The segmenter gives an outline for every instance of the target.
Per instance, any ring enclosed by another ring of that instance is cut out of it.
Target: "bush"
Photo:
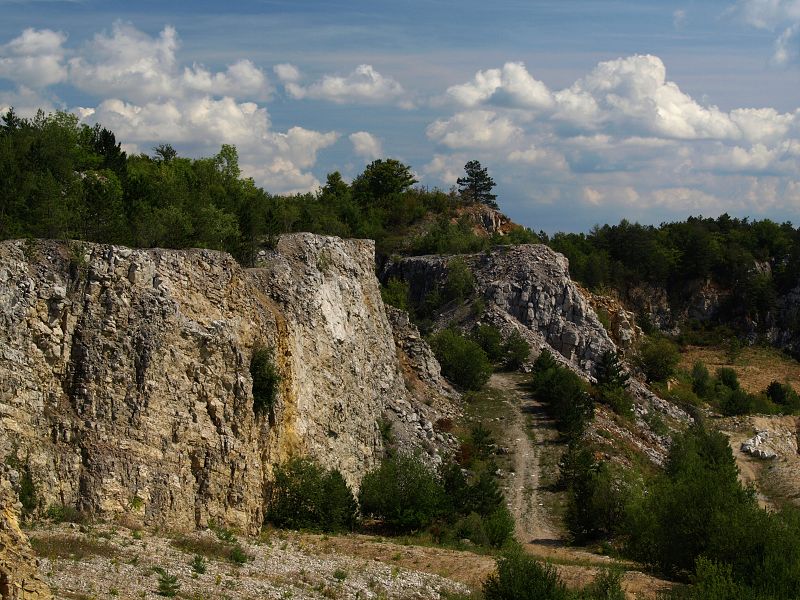
[[[483,586],[484,600],[566,600],[570,597],[567,589],[554,567],[549,564],[543,564],[525,553],[520,549],[516,548],[507,552],[497,563],[497,571],[486,579]]]
[[[339,471],[335,470],[328,471],[307,459],[295,458],[275,468],[275,478],[269,493],[267,520],[278,526],[296,529],[302,528],[319,529],[326,531],[337,531],[345,529],[352,529],[356,522],[357,507],[353,494]]]
[[[710,374],[704,363],[698,361],[693,365],[691,375],[692,385],[692,389],[697,396],[704,398],[710,398],[714,393],[714,382],[710,375]]]
[[[800,397],[789,384],[782,384],[777,381],[772,381],[766,389],[765,393],[770,400],[776,404],[794,411],[800,409]]]
[[[719,367],[716,372],[716,376],[719,382],[730,390],[740,390],[740,385],[738,380],[738,376],[735,370],[729,367]]]
[[[398,531],[418,530],[426,527],[441,514],[445,502],[443,486],[436,474],[423,463],[418,457],[407,454],[400,453],[386,459],[375,469],[367,473],[362,480],[359,497],[362,514],[380,519],[387,525]]]
[[[507,507],[503,503],[484,519],[484,527],[488,543],[492,546],[499,548],[504,546],[507,541],[513,538],[513,534],[515,529],[515,522],[513,517]]]
[[[559,365],[548,351],[543,350],[535,362],[533,368],[533,390],[537,397],[548,404],[549,411],[556,421],[559,429],[569,439],[574,439],[580,437],[594,414],[594,404],[587,390],[587,384],[568,368]]]
[[[477,343],[464,337],[452,329],[446,329],[433,336],[430,340],[430,344],[442,368],[443,374],[454,383],[466,389],[479,390],[488,380],[491,374],[491,366],[487,355]]]
[[[517,330],[514,330],[505,341],[503,348],[505,359],[505,368],[509,370],[516,370],[521,368],[530,355],[530,345]]]
[[[474,341],[483,349],[487,356],[492,361],[499,361],[503,356],[503,343],[500,331],[496,328],[487,324],[477,326],[472,332],[471,339]]]
[[[595,462],[591,454],[591,450],[584,446],[579,449],[572,445],[570,451],[579,455],[566,458],[565,462],[571,470],[562,469],[562,476],[566,479],[568,490],[567,511],[565,517],[566,524],[572,536],[580,542],[612,536],[622,528],[626,515],[625,511],[631,488],[620,471],[605,462]]]
[[[650,382],[657,381],[664,381],[673,375],[675,368],[679,361],[680,356],[677,348],[675,344],[666,338],[659,337],[657,338],[650,338],[643,342],[639,349],[638,361],[641,368]]]
[[[621,584],[622,576],[622,571],[615,569],[603,569],[593,582],[580,593],[576,595],[576,600],[625,600],[626,596]]]
[[[448,302],[454,301],[461,302],[467,298],[473,292],[475,285],[475,279],[468,265],[461,259],[454,259],[449,262],[447,275],[443,290],[444,299]]]
[[[263,347],[255,349],[251,358],[250,369],[253,382],[252,390],[254,402],[253,409],[258,414],[265,412],[271,415],[277,396],[280,378],[272,359],[272,350]]]
[[[381,287],[381,294],[384,304],[390,305],[405,311],[409,311],[409,285],[406,281],[393,277],[391,277],[385,286]]]
[[[748,414],[753,412],[754,403],[751,395],[739,388],[724,392],[720,401],[720,409],[723,414],[727,416],[732,416]]]

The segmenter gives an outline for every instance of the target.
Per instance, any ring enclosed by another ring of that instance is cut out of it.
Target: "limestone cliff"
[[[476,294],[483,300],[484,308],[476,316],[504,330],[515,328],[529,341],[537,354],[541,348],[550,347],[580,370],[591,374],[595,362],[603,352],[615,349],[615,345],[580,290],[570,279],[567,258],[543,245],[522,245],[506,247],[498,247],[487,253],[459,256],[469,267],[476,280]],[[384,277],[397,276],[409,282],[410,293],[414,302],[421,303],[430,292],[446,283],[449,264],[455,258],[443,256],[421,256],[403,259],[387,267]],[[444,320],[449,320],[453,315],[445,315]]]
[[[261,254],[259,268],[244,270],[227,254],[204,250],[139,250],[92,244],[11,241],[0,244],[0,458],[22,465],[34,484],[35,510],[63,504],[104,517],[121,516],[146,524],[185,529],[215,521],[249,532],[260,528],[271,465],[299,452],[340,470],[354,486],[383,453],[378,420],[396,405],[416,402],[408,390],[374,274],[374,243],[301,234],[283,237],[275,251]],[[255,348],[270,348],[280,377],[279,392],[272,411],[254,412],[249,363]],[[427,436],[413,428],[407,436],[422,442]],[[426,451],[436,454],[436,444],[425,443]]]

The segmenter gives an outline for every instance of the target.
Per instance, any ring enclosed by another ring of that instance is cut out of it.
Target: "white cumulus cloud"
[[[368,132],[364,131],[361,131],[350,134],[349,139],[353,146],[354,153],[358,156],[369,160],[373,160],[382,156],[383,152],[380,140]]]
[[[405,94],[403,87],[395,79],[382,75],[369,64],[362,64],[349,74],[345,76],[335,75],[325,75],[320,80],[305,86],[298,83],[300,73],[291,65],[279,65],[276,69],[280,78],[284,81],[287,93],[291,96],[298,99],[307,98],[325,100],[340,104],[349,103],[375,103],[400,102]]]
[[[485,71],[478,71],[472,81],[462,84],[449,87],[446,94],[461,105],[471,108],[489,102],[534,109],[539,108],[547,108],[553,105],[553,98],[547,86],[530,75],[523,63],[519,62],[508,62],[500,69],[489,69]]]
[[[9,79],[20,85],[30,88],[41,88],[61,82],[66,78],[66,68],[64,63],[65,53],[63,45],[67,38],[66,34],[46,29],[39,30],[28,27],[17,37],[0,47],[0,78]]]
[[[448,119],[438,120],[430,124],[426,131],[428,138],[438,143],[451,148],[481,148],[485,149],[500,148],[504,146],[521,132],[520,128],[514,125],[510,119],[487,110],[477,110],[459,113]]]

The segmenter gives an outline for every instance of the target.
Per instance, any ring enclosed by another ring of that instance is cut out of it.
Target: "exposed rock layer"
[[[62,504],[103,516],[120,516],[149,524],[184,530],[216,521],[249,532],[261,526],[271,465],[297,453],[313,456],[326,466],[339,468],[353,486],[379,458],[383,447],[377,419],[396,404],[412,404],[374,274],[374,243],[300,234],[282,238],[276,251],[262,255],[258,269],[244,270],[225,253],[202,250],[137,250],[101,245],[10,241],[0,245],[0,458],[22,464],[32,478],[38,510]],[[249,364],[254,348],[270,347],[281,380],[274,409],[255,413]],[[413,427],[408,437],[428,438]],[[425,447],[435,455],[435,443]]]
[[[499,247],[488,253],[459,256],[468,265],[476,280],[476,294],[485,301],[487,317],[502,326],[501,320],[514,325],[529,339],[536,351],[547,345],[558,352],[568,361],[587,373],[591,373],[597,360],[604,351],[615,351],[615,346],[584,296],[569,277],[567,258],[543,245],[522,245],[507,247]],[[432,256],[409,257],[388,266],[385,277],[398,276],[409,282],[413,302],[421,303],[430,292],[446,283],[449,265],[454,257]]]
[[[49,600],[52,596],[48,588],[40,578],[36,561],[27,538],[19,526],[19,514],[17,498],[9,482],[0,477],[0,596],[5,600]]]

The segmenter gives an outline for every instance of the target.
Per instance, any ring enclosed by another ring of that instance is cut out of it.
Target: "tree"
[[[353,180],[352,188],[356,196],[362,204],[376,203],[380,205],[385,204],[387,200],[393,196],[404,192],[417,182],[412,173],[410,167],[394,159],[377,159],[368,165],[363,172]]]
[[[465,166],[466,177],[457,179],[460,194],[466,201],[478,202],[496,209],[500,208],[496,202],[496,195],[491,193],[492,190],[495,186],[495,182],[488,174],[487,169],[482,167],[479,161],[475,160],[470,160]]]

